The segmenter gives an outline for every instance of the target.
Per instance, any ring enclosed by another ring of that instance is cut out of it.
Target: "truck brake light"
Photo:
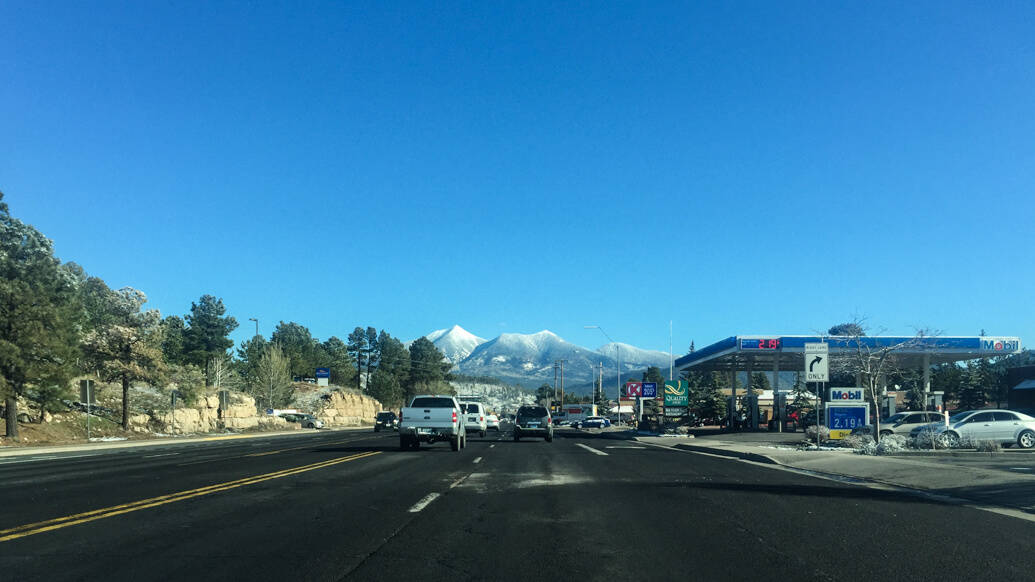
[[[452,416],[452,422],[456,423],[457,421],[457,412],[454,410],[453,409]]]
[[[484,421],[484,417],[480,416],[479,418],[479,422],[480,422]]]

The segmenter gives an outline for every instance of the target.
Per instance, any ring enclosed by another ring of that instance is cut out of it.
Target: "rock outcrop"
[[[360,393],[338,389],[334,389],[320,397],[318,409],[313,413],[328,426],[355,426],[372,425],[377,412],[382,410],[382,405],[378,400]]]

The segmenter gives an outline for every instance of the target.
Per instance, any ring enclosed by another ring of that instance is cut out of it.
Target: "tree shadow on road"
[[[843,499],[858,499],[870,501],[890,501],[929,504],[945,504],[946,501],[932,498],[918,492],[880,490],[859,486],[795,485],[761,484],[717,482],[660,482],[643,485],[665,488],[671,488],[753,493],[780,496],[825,497]]]

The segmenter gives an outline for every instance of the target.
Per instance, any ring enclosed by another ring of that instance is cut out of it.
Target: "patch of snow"
[[[123,441],[128,440],[128,437],[94,437],[89,439],[90,442],[102,442]]]

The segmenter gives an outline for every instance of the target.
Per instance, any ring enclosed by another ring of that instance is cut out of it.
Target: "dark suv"
[[[517,413],[514,431],[514,441],[518,441],[523,437],[542,437],[548,442],[552,442],[554,430],[550,413],[545,407],[530,405],[520,407]]]
[[[390,411],[384,411],[378,413],[375,420],[374,429],[375,433],[381,430],[398,430],[398,419],[395,413]]]

